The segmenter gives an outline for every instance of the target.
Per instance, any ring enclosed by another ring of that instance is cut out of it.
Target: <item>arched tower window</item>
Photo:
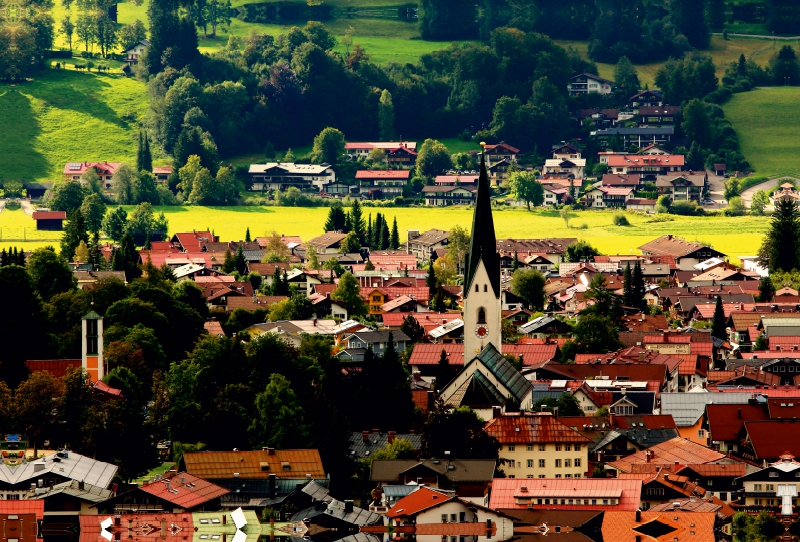
[[[487,292],[488,291],[488,287],[485,283],[484,285],[484,292]]]
[[[486,318],[485,309],[482,307],[478,309],[478,313],[477,322],[479,324],[486,324]]]
[[[479,286],[477,283],[475,286],[475,291],[478,292],[479,292]]]

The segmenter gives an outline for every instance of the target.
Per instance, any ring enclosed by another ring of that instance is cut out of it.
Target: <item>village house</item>
[[[765,468],[738,478],[737,482],[743,493],[744,506],[748,512],[756,513],[761,510],[774,510],[779,511],[779,515],[788,516],[793,516],[793,507],[798,504],[797,479],[800,475],[800,464],[791,453],[785,452],[776,461]]]
[[[382,149],[387,155],[386,161],[391,165],[406,166],[413,166],[416,160],[417,152],[417,142],[402,141],[398,142],[388,142],[345,142],[345,154],[349,159],[354,160],[361,158],[368,158],[373,149]]]
[[[420,234],[419,230],[408,230],[406,247],[408,254],[414,254],[419,265],[424,265],[431,260],[432,255],[438,250],[447,248],[449,243],[449,232],[444,230],[436,229],[432,229]]]
[[[508,478],[495,478],[492,482],[492,491],[488,498],[488,506],[492,509],[502,511],[512,509],[539,509],[564,511],[569,510],[604,510],[607,515],[612,511],[635,511],[639,508],[642,492],[642,480],[627,480],[602,478],[562,479],[547,478],[543,479]]]
[[[221,497],[229,493],[229,490],[185,472],[169,472],[163,476],[159,476],[127,491],[123,490],[115,496],[96,506],[102,510],[116,514],[149,512],[164,513],[173,513],[214,511],[219,510],[221,503]]]
[[[556,416],[548,412],[540,412],[500,413],[496,411],[497,416],[487,422],[484,429],[487,434],[497,439],[501,446],[499,454],[505,465],[504,471],[509,478],[585,478],[588,465],[588,445],[592,441],[559,421]]]
[[[403,352],[410,339],[401,331],[376,331],[362,330],[352,333],[346,337],[346,349],[339,354],[339,359],[350,361],[363,361],[367,350],[371,349],[375,357],[383,357],[389,347],[388,343],[389,335],[393,334],[394,350],[397,353]]]
[[[359,192],[370,199],[379,199],[394,198],[398,196],[402,196],[404,188],[408,185],[411,173],[411,170],[360,170],[356,172],[356,180],[360,185]]]
[[[374,459],[370,471],[370,482],[376,483],[380,486],[392,485],[423,484],[427,487],[453,491],[458,498],[483,505],[487,487],[492,481],[497,462],[493,459],[475,459],[463,460],[457,458],[457,450],[454,450],[450,457],[418,460],[412,459]]]
[[[315,188],[319,190],[323,184],[335,181],[335,173],[331,166],[327,164],[318,165],[314,164],[302,164],[274,162],[263,164],[251,164],[249,168],[250,183],[249,190],[255,191],[276,190],[285,190],[289,187],[296,187],[302,190]]]
[[[506,256],[513,258],[515,255],[521,260],[529,256],[538,255],[543,255],[549,260],[555,264],[561,264],[564,260],[567,246],[577,242],[577,238],[552,238],[530,239],[497,239],[497,251],[501,258]]]
[[[442,185],[425,186],[422,190],[425,200],[425,204],[429,206],[471,205],[474,204],[477,185],[468,185],[464,186],[458,185],[450,185],[440,184]]]
[[[705,191],[708,186],[708,177],[706,172],[698,173],[687,172],[680,174],[658,175],[656,179],[656,184],[659,195],[668,195],[674,201],[694,201],[699,203],[705,199]]]
[[[150,45],[150,40],[145,39],[138,42],[131,47],[125,50],[125,57],[123,60],[130,65],[137,64],[140,57],[147,49]]]
[[[652,180],[657,175],[666,175],[670,173],[682,171],[685,165],[685,156],[676,154],[618,154],[606,154],[601,156],[601,163],[606,163],[609,167],[609,172],[618,175],[626,175],[635,174]],[[603,185],[607,184],[604,176]]]
[[[170,175],[172,174],[173,170],[173,166],[157,166],[159,167],[154,167],[152,172],[155,180],[155,182],[165,184],[167,183]]]
[[[64,211],[35,211],[32,213],[32,217],[36,224],[36,230],[62,231],[63,227],[63,221],[67,219],[67,213]]]
[[[675,106],[663,105],[661,106],[640,106],[637,113],[639,117],[640,125],[652,125],[675,124],[680,123],[681,110],[680,106]]]
[[[512,161],[516,161],[517,157],[520,153],[519,149],[503,142],[496,144],[488,144],[484,146],[484,151],[487,161],[492,164],[505,160]]]
[[[626,209],[633,211],[640,211],[648,213],[653,213],[657,204],[657,200],[653,199],[635,198],[631,198],[626,201]],[[667,270],[665,274],[668,276],[670,272]]]
[[[605,95],[611,94],[614,86],[614,82],[592,74],[586,73],[582,73],[572,77],[568,86],[568,90],[571,96],[576,96],[584,94],[593,93]]]
[[[601,128],[615,126],[619,118],[620,111],[617,109],[608,109],[594,108],[592,109],[579,109],[573,115],[579,126],[584,126],[589,123],[592,127]]]
[[[117,162],[105,162],[71,162],[66,164],[63,173],[64,181],[77,181],[82,180],[82,176],[90,170],[94,170],[98,176],[104,188],[108,190],[113,188],[112,180],[114,175],[122,164]]]
[[[563,202],[566,196],[570,195],[569,187],[555,183],[542,183],[544,196],[542,205],[546,206],[550,205],[555,206]]]
[[[601,185],[585,192],[584,195],[585,206],[593,208],[625,208],[628,200],[633,199],[635,189],[628,187],[607,187]]]
[[[682,270],[694,270],[694,266],[710,258],[715,257],[724,259],[726,255],[708,246],[695,242],[689,242],[682,238],[671,235],[665,235],[638,247],[642,254],[646,256],[669,256],[673,257],[678,268]]]
[[[590,135],[597,138],[599,145],[607,147],[616,136],[623,148],[627,148],[633,145],[640,148],[653,144],[662,145],[667,145],[671,143],[675,132],[675,126],[671,126],[627,128],[615,127],[593,131]]]
[[[629,98],[628,102],[637,114],[640,107],[650,107],[661,106],[663,103],[663,95],[660,90],[655,89],[651,90],[648,89],[640,92]]]

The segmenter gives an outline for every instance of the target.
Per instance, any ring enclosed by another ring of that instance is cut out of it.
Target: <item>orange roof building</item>
[[[650,463],[666,465],[679,464],[704,464],[718,462],[727,456],[701,445],[680,437],[672,439],[635,453],[614,462],[607,464],[607,468],[614,469],[621,473],[628,473],[632,471],[633,465],[643,463]]]
[[[489,507],[495,510],[512,509],[525,509],[531,506],[537,509],[570,510],[605,510],[607,515],[610,511],[634,511],[638,509],[641,497],[642,485],[641,480],[626,480],[602,478],[566,479],[546,479],[495,478],[492,483]]]
[[[324,479],[326,475],[318,449],[296,449],[280,450],[266,448],[261,450],[243,451],[206,451],[185,453],[183,457],[186,472],[198,477],[210,480],[226,480],[234,478],[251,479],[268,479],[270,474],[275,474],[277,478],[306,479],[307,474],[316,479]]]

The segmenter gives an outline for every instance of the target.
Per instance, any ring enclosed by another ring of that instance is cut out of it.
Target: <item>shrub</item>
[[[673,202],[669,209],[669,213],[672,214],[686,216],[690,216],[703,215],[705,210],[696,203],[697,202],[682,200]]]
[[[581,229],[583,230],[588,229],[588,224],[584,222],[585,223],[581,223],[577,228],[577,229]]]
[[[404,197],[400,196],[399,196],[394,199],[394,204],[397,206],[401,206],[405,205],[405,201]]]
[[[613,221],[614,225],[619,226],[629,226],[630,224],[627,218],[623,212],[619,212],[614,215]]]

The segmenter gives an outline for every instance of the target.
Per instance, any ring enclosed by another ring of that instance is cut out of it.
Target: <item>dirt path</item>
[[[20,200],[21,209],[30,216],[32,216],[34,209],[30,201],[26,199],[22,198]]]

